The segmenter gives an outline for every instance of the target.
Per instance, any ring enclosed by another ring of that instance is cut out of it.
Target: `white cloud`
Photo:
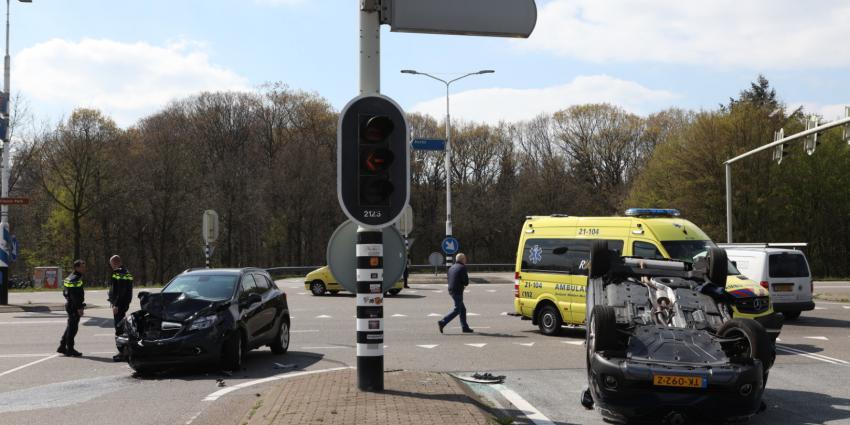
[[[845,107],[850,105],[850,103],[846,104],[823,104],[815,102],[789,102],[786,110],[790,112],[801,106],[802,106],[806,114],[816,114],[821,116],[825,120],[830,121],[846,117],[845,112]]]
[[[450,98],[452,117],[468,120],[495,123],[500,120],[515,121],[530,119],[541,113],[550,113],[567,108],[573,105],[589,103],[611,103],[638,114],[647,114],[670,106],[680,96],[668,91],[650,89],[635,82],[623,80],[604,75],[580,76],[567,84],[537,89],[520,89],[496,88],[473,90],[452,94]],[[415,104],[410,110],[431,115],[437,118],[445,117],[445,98],[439,98]]]
[[[592,62],[651,62],[705,65],[722,67],[741,66],[758,69],[824,68],[850,66],[850,2],[843,0],[821,0],[814,3],[796,0],[722,0],[700,1],[648,0],[552,0],[541,7],[536,28],[530,39],[517,44],[522,48],[546,50]]]
[[[23,50],[14,58],[13,84],[26,96],[54,107],[64,108],[67,114],[74,107],[94,107],[102,110],[123,126],[133,124],[137,119],[166,105],[169,101],[205,90],[239,90],[248,88],[247,80],[232,71],[210,63],[201,43],[184,41],[157,47],[144,42],[126,43],[103,39],[86,39],[76,42],[59,39],[53,39]]]

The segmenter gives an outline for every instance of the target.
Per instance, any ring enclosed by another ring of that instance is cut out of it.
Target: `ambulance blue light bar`
[[[645,208],[630,208],[626,210],[625,215],[631,217],[678,217],[681,215],[678,209],[667,209]]]

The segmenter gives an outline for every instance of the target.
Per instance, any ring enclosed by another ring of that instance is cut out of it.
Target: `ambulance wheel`
[[[541,308],[538,314],[537,322],[540,330],[542,333],[548,336],[554,336],[560,333],[563,322],[562,318],[557,308],[551,304],[547,304]]]

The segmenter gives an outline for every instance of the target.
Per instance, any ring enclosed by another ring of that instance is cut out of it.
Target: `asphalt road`
[[[249,353],[246,369],[228,377],[213,369],[175,372],[148,379],[133,378],[127,364],[111,362],[114,349],[110,311],[105,307],[88,310],[80,329],[76,347],[85,354],[81,359],[53,355],[66,318],[63,312],[0,313],[0,422],[7,424],[54,424],[58,416],[66,424],[111,424],[119,421],[140,424],[235,423],[270,383],[253,384],[258,379],[279,376],[287,372],[274,368],[275,363],[295,365],[296,370],[315,370],[355,365],[355,309],[352,295],[314,297],[304,289],[300,278],[277,281],[289,296],[293,330],[289,354],[275,357],[266,347]],[[539,410],[538,423],[546,423],[541,417],[557,423],[603,423],[595,411],[584,411],[576,402],[584,381],[583,330],[568,329],[559,337],[543,337],[530,322],[506,315],[513,310],[513,287],[510,275],[500,274],[473,281],[503,282],[498,284],[472,283],[466,296],[470,323],[476,334],[461,334],[457,320],[441,336],[435,322],[450,309],[451,301],[443,285],[425,283],[426,276],[414,276],[413,288],[385,301],[385,368],[457,372],[490,371],[509,376],[502,387],[473,386],[475,390],[514,413],[519,405]],[[850,423],[850,304],[818,302],[818,309],[785,326],[779,341],[779,355],[765,397],[770,409],[753,420],[754,424]],[[57,292],[12,293],[9,302],[19,304],[63,301]],[[87,302],[106,306],[104,291],[87,291]],[[216,393],[239,385],[247,386],[227,394]],[[215,379],[224,378],[226,387],[218,387]]]

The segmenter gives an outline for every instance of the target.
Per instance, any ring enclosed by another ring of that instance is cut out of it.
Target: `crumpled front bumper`
[[[652,363],[635,362],[621,358],[607,358],[596,352],[590,359],[589,383],[595,404],[606,419],[617,422],[626,422],[630,420],[640,420],[661,421],[673,412],[689,417],[716,419],[746,418],[759,411],[764,390],[762,363],[756,360],[750,365],[729,364],[721,366],[709,366],[694,364]],[[686,388],[653,386],[654,375],[701,376],[708,382],[704,388]],[[616,384],[611,386],[611,378],[616,379]]]
[[[116,338],[116,343],[119,347],[128,357],[131,366],[154,366],[158,367],[173,366],[190,363],[207,363],[219,361],[223,344],[227,337],[217,325],[207,329],[189,332],[172,338],[156,340],[136,339],[123,335]]]

